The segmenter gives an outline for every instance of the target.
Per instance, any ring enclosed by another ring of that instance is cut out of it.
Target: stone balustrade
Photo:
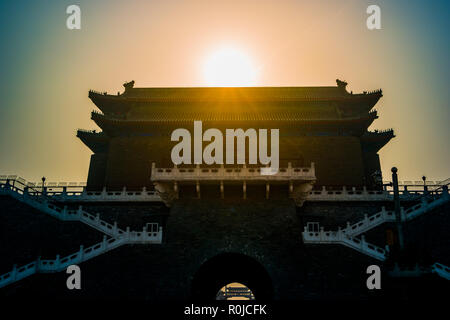
[[[375,245],[366,242],[364,236],[361,237],[361,239],[349,237],[342,230],[334,231],[324,231],[322,226],[318,231],[311,230],[308,225],[304,228],[304,232],[302,234],[304,243],[317,244],[341,244],[348,247],[358,251],[362,253],[378,260],[383,261],[386,259],[387,251]]]
[[[360,234],[368,231],[386,222],[395,222],[395,211],[387,211],[384,206],[383,206],[381,211],[373,215],[369,216],[366,214],[363,219],[351,225],[348,221],[346,228],[342,229],[342,232],[348,236],[354,237]],[[402,212],[404,212],[403,208],[401,208]]]
[[[309,195],[308,200],[311,201],[393,201],[393,190],[386,189],[382,190],[368,190],[364,185],[362,189],[358,189],[354,187],[348,188],[344,186],[340,189],[329,190],[324,186],[319,190],[312,190]],[[445,192],[443,187],[446,185],[433,185],[433,188],[426,188],[411,190],[407,188],[409,186],[399,186],[400,188],[399,193],[401,200],[408,201],[413,201],[424,195],[437,196]]]
[[[109,236],[116,238],[126,236],[130,241],[143,242],[143,243],[147,242],[151,243],[155,241],[155,236],[157,239],[161,238],[162,231],[162,227],[158,227],[158,223],[150,223],[143,227],[143,231],[130,231],[128,226],[126,230],[123,230],[117,227],[117,223],[111,224],[101,219],[98,214],[95,216],[83,210],[81,205],[76,209],[69,209],[65,206],[61,208],[53,203],[49,202],[47,197],[41,197],[29,196],[28,193],[19,193],[17,188],[2,188],[0,191],[5,194],[9,194],[16,199],[25,203],[32,207],[63,221],[78,221],[84,223],[97,230]]]
[[[151,243],[160,244],[162,241],[162,235],[161,228],[158,233],[148,232],[130,232],[129,229],[119,238],[111,238],[103,237],[103,241],[87,248],[80,246],[80,249],[76,252],[61,259],[58,254],[54,260],[41,260],[40,257],[35,261],[23,266],[19,267],[15,265],[11,271],[0,276],[0,288],[12,283],[18,281],[36,273],[48,273],[61,272],[71,265],[76,265],[98,256],[109,251],[125,244],[142,243]]]
[[[433,273],[435,273],[444,278],[448,280],[450,280],[450,267],[444,265],[436,262],[437,263],[433,264],[431,268]]]
[[[229,181],[276,181],[303,180],[316,181],[314,163],[311,163],[311,167],[293,168],[290,163],[289,163],[287,168],[279,168],[277,173],[270,175],[263,175],[260,168],[245,167],[247,166],[230,168],[222,166],[218,168],[201,168],[199,165],[194,168],[179,168],[176,166],[172,168],[157,168],[155,163],[152,163],[152,168],[151,181],[158,181]]]
[[[412,277],[418,277],[422,276],[426,274],[434,273],[447,280],[450,280],[450,268],[440,263],[437,262],[432,265],[428,267],[423,267],[416,265],[413,267],[401,267],[396,263],[393,268],[393,269],[388,271],[389,276],[394,277],[401,277],[405,278]]]
[[[48,196],[31,196],[26,192],[21,189],[8,184],[0,186],[0,194],[7,194],[22,202],[26,203],[32,207],[63,221],[80,221],[105,234],[102,242],[85,249],[81,246],[78,252],[61,259],[57,256],[56,260],[39,260],[18,268],[14,266],[12,271],[0,276],[0,288],[38,272],[58,272],[63,270],[72,264],[78,264],[122,245],[127,244],[162,244],[162,228],[156,223],[148,223],[143,227],[142,231],[131,231],[128,226],[125,231],[117,227],[117,223],[110,224],[100,219],[99,215],[93,215],[83,210],[81,205],[76,209],[68,209],[66,205],[62,208],[50,202]],[[107,240],[106,235],[112,237]]]
[[[26,182],[27,180],[14,176],[0,176],[0,189],[8,185],[19,193],[25,192],[32,196],[39,196],[43,194],[59,201],[98,202],[102,201],[115,202],[161,202],[162,200],[158,193],[145,187],[138,191],[132,191],[125,189],[112,191],[105,188],[95,191],[87,191],[85,183],[45,183],[43,188],[42,184]],[[344,186],[340,189],[331,190],[324,186],[320,190],[316,189],[309,191],[307,201],[393,201],[393,191],[387,186],[382,190],[368,190],[365,186],[361,189],[354,187],[348,187]],[[233,168],[211,168],[207,169],[199,168],[160,168],[161,172],[155,173],[155,177],[175,181],[172,170],[176,170],[185,179],[199,179],[194,174],[200,174],[200,178],[215,180],[220,178],[219,170],[225,170],[227,176],[222,179],[239,180],[238,175],[243,179],[251,181],[256,176],[265,182],[267,176],[261,176],[259,169],[251,168]],[[443,185],[448,184],[448,180],[435,184],[419,184],[419,180],[415,185],[412,181],[405,181],[405,185],[399,185],[400,199],[406,201],[413,201],[426,194],[433,195],[440,195],[443,191]],[[288,172],[288,168],[281,168],[277,179],[285,179],[293,171],[300,178],[303,173],[307,176],[309,172],[297,171],[301,168],[292,168]],[[239,173],[234,170],[241,170]]]
[[[347,223],[346,227],[341,229],[342,233],[350,237],[355,237],[376,227],[386,222],[395,222],[396,220],[394,211],[387,211],[383,205],[382,211],[370,216],[364,214],[364,218],[353,224]],[[443,188],[443,192],[439,195],[434,197],[422,197],[419,203],[408,208],[400,208],[401,219],[404,221],[409,221],[449,201],[450,201],[450,197],[447,188]]]

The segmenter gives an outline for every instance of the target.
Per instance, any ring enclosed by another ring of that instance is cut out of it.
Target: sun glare
[[[256,84],[258,74],[257,70],[249,57],[242,52],[233,48],[223,48],[216,51],[209,56],[206,61],[204,67],[204,76],[207,86],[252,86]]]

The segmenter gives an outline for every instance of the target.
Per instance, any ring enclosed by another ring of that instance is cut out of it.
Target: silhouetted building
[[[338,86],[330,87],[251,87],[219,88],[202,87],[188,88],[134,88],[134,81],[124,84],[125,90],[122,94],[114,95],[90,91],[88,96],[102,112],[92,112],[91,118],[101,128],[102,132],[79,130],[76,135],[95,153],[91,156],[87,185],[90,190],[98,190],[105,186],[110,189],[153,187],[150,179],[151,163],[155,162],[158,167],[173,167],[170,157],[172,147],[178,142],[170,142],[171,131],[178,128],[186,128],[192,132],[194,120],[202,120],[204,131],[212,127],[225,131],[226,128],[249,128],[280,129],[280,167],[286,167],[289,161],[295,167],[309,166],[314,161],[317,186],[366,186],[372,189],[378,188],[381,180],[380,161],[377,153],[394,135],[392,130],[371,132],[367,129],[378,116],[373,107],[382,96],[381,90],[356,95],[346,91],[346,82],[336,80]]]

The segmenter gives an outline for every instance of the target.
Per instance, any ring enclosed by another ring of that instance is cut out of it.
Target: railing
[[[224,297],[228,298],[235,297],[243,297],[248,298],[253,300],[254,298],[252,291],[250,289],[242,288],[238,288],[228,287],[225,289],[224,296]]]
[[[117,227],[117,223],[110,224],[100,219],[98,214],[95,216],[83,210],[81,205],[76,210],[67,208],[67,206],[62,207],[62,208],[48,201],[48,198],[40,196],[29,196],[28,193],[19,193],[19,189],[6,185],[0,185],[0,192],[11,195],[18,200],[23,202],[43,212],[63,221],[79,221],[88,225],[91,227],[112,237],[121,237],[123,236],[132,237],[128,239],[136,239],[136,241],[145,242],[152,242],[155,236],[162,233],[162,228],[155,230],[154,225],[158,224],[150,224],[151,230],[147,230],[147,226],[144,227],[142,231],[130,231],[128,226],[125,231]]]
[[[13,188],[17,188],[19,193],[25,192],[32,196],[40,196],[45,193],[49,200],[64,201],[119,201],[127,201],[158,202],[162,201],[159,195],[153,190],[149,190],[145,187],[138,191],[129,191],[125,187],[121,190],[108,190],[104,189],[95,191],[86,191],[86,183],[66,182],[47,182],[42,188],[42,183],[36,183],[28,182],[24,179],[14,175],[6,176],[0,176],[0,187],[9,183]],[[385,185],[384,190],[369,190],[364,186],[362,189],[354,187],[347,188],[345,185],[340,189],[331,190],[324,186],[319,190],[316,189],[309,192],[307,200],[312,201],[393,201],[393,190],[389,187]],[[423,196],[431,197],[440,195],[443,190],[443,186],[449,184],[450,179],[440,182],[429,181],[425,187],[421,181],[414,182],[410,181],[406,181],[400,184],[399,189],[400,199],[404,201],[411,201],[418,200]],[[174,170],[178,169],[178,173],[182,174],[186,177],[195,173],[196,168],[167,168],[169,169],[158,168],[164,172],[154,173],[158,176],[162,176],[169,180],[173,180]],[[218,179],[220,168],[211,168],[207,169],[201,168],[200,170],[202,175],[215,175],[213,179]],[[241,173],[244,168],[225,168],[226,174],[231,175]],[[260,175],[260,169],[254,168],[245,168],[249,174],[256,176]],[[279,174],[283,174],[284,178],[289,175],[286,168],[280,168]],[[296,174],[298,168],[292,168]],[[197,175],[194,179],[198,179]]]
[[[93,93],[94,94],[103,95],[107,95],[107,92],[101,92],[94,90],[90,89],[92,90],[89,90],[89,94]]]
[[[450,268],[442,264],[436,262],[429,267],[421,267],[417,265],[411,268],[411,267],[402,268],[396,263],[393,269],[388,272],[389,275],[393,277],[419,277],[425,274],[435,273],[436,274],[447,280],[450,280]]]
[[[318,231],[307,230],[309,229],[306,225],[302,234],[304,243],[325,244],[341,244],[348,247],[356,250],[360,252],[378,260],[383,261],[386,259],[387,251],[375,245],[366,242],[364,236],[361,237],[361,239],[353,238],[348,236],[340,230],[336,231],[324,231],[322,226]]]
[[[58,219],[65,221],[80,221],[101,232],[112,237],[107,240],[105,235],[102,242],[86,249],[81,246],[80,251],[62,259],[50,260],[38,260],[22,267],[18,268],[14,267],[12,271],[0,276],[0,288],[38,272],[57,272],[65,269],[68,265],[80,263],[124,244],[140,243],[143,244],[162,244],[162,227],[157,223],[148,223],[143,227],[142,231],[131,231],[128,226],[125,231],[117,227],[117,223],[110,224],[100,219],[98,214],[95,216],[83,210],[81,205],[76,210],[70,209],[65,206],[62,208],[49,201],[49,197],[44,192],[37,196],[30,196],[26,188],[29,187],[19,188],[25,185],[24,181],[14,180],[19,182],[10,185],[9,180],[5,183],[0,184],[0,194],[7,194],[33,207]]]
[[[369,190],[364,186],[362,190],[352,187],[349,189],[345,186],[338,190],[329,190],[324,186],[319,190],[313,190],[309,192],[308,200],[313,201],[392,201],[392,195],[386,191],[380,190]]]
[[[57,187],[45,188],[46,194],[59,201],[99,201],[139,201],[160,202],[161,200],[155,191],[149,190],[145,187],[138,191],[131,191],[124,188],[120,191],[107,191],[105,187],[100,191],[87,191],[85,186],[80,190],[75,187],[63,187],[59,186]]]
[[[387,211],[383,206],[381,211],[371,216],[365,215],[363,219],[351,225],[348,221],[346,228],[342,229],[342,232],[347,235],[353,237],[365,232],[376,227],[381,224],[387,222],[395,222],[395,213],[392,211]],[[439,198],[435,198],[429,199],[423,198],[422,202],[407,209],[401,208],[401,213],[403,221],[408,221],[413,219],[424,213],[425,213],[450,200],[448,193],[443,193]]]
[[[101,112],[97,110],[94,110],[90,113],[93,114],[104,116],[105,115]]]
[[[310,201],[393,201],[393,190],[385,184],[384,189],[382,190],[369,190],[364,186],[361,188],[352,187],[348,188],[344,186],[340,189],[329,190],[325,185],[319,190],[317,189],[310,191],[308,199]],[[400,199],[404,201],[415,201],[420,200],[421,196],[430,197],[440,196],[443,192],[445,186],[449,184],[449,179],[446,180],[438,183],[433,182],[425,186],[422,184],[414,184],[410,181],[406,181],[410,184],[399,185],[399,191]],[[412,190],[408,188],[415,188]]]
[[[390,128],[386,129],[374,129],[374,131],[368,131],[369,134],[390,134],[394,132],[393,128]]]
[[[371,216],[365,215],[363,219],[351,225],[348,221],[346,228],[342,229],[342,232],[349,236],[353,237],[370,230],[386,222],[395,222],[396,220],[394,211],[387,211],[384,206],[383,206],[381,211]],[[431,198],[423,197],[420,203],[405,209],[401,206],[400,211],[402,221],[409,221],[449,201],[450,201],[450,197],[447,189],[444,189],[439,197]]]
[[[99,133],[97,134],[101,133],[96,131],[97,130],[80,129],[77,129],[77,132],[86,133],[90,134],[93,133]]]
[[[103,241],[85,249],[80,245],[80,250],[75,253],[62,258],[58,254],[55,260],[41,260],[40,257],[35,261],[19,268],[15,265],[11,271],[0,276],[0,288],[12,283],[18,281],[36,273],[50,273],[64,271],[68,266],[81,263],[121,246],[126,244],[139,243],[145,238],[143,234],[129,232],[120,238],[111,238],[103,237]],[[152,243],[161,243],[161,235],[160,232],[157,236],[149,235],[154,238]]]
[[[291,167],[289,163],[288,168],[279,168],[277,173],[270,175],[263,175],[260,171],[264,168],[250,168],[246,167],[226,168],[222,166],[218,168],[201,168],[197,166],[194,168],[179,168],[176,166],[173,168],[157,168],[154,162],[152,168],[151,181],[165,181],[188,180],[194,181],[199,180],[281,180],[315,180],[315,172],[314,163],[311,163],[311,167],[295,168]]]
[[[346,228],[342,229],[342,232],[348,236],[353,237],[370,230],[386,222],[395,221],[395,211],[386,211],[385,207],[383,206],[381,211],[371,216],[365,215],[363,219],[351,225],[348,221]],[[402,212],[404,212],[403,209],[402,207]]]
[[[439,263],[436,263],[432,265],[432,272],[437,274],[442,277],[448,280],[450,280],[450,268],[444,265]]]
[[[68,182],[70,183],[62,182],[58,183],[54,182],[45,183],[42,187],[42,183],[36,183],[28,182],[24,179],[9,175],[11,176],[0,176],[0,189],[7,187],[21,194],[26,194],[33,197],[42,197],[44,194],[48,201],[77,201],[81,202],[106,201],[116,202],[127,201],[158,202],[162,201],[155,191],[149,190],[145,187],[138,191],[134,191],[128,190],[124,187],[121,191],[107,191],[105,187],[104,189],[99,191],[87,191],[85,183]]]

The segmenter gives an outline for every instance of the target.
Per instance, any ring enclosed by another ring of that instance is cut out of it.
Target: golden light
[[[258,71],[248,56],[244,53],[234,48],[228,47],[224,47],[211,54],[207,59],[204,66],[204,75],[205,81],[208,86],[254,86],[257,82]]]

